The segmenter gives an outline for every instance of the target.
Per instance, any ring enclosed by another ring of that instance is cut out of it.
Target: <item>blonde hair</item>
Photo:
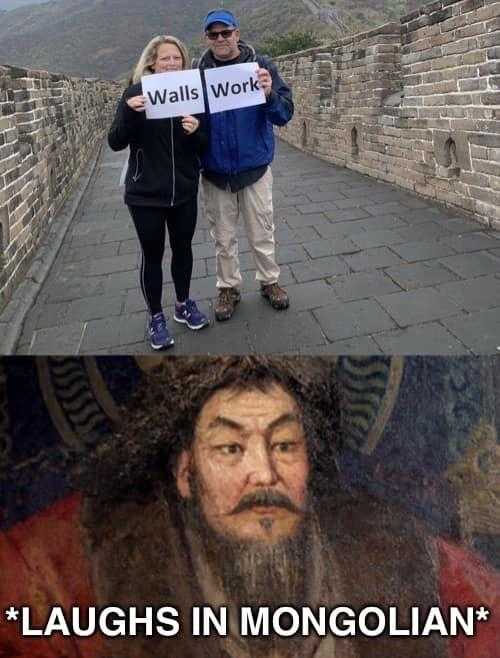
[[[159,47],[164,44],[171,44],[176,46],[179,50],[181,54],[183,62],[182,68],[186,69],[188,65],[189,57],[187,48],[183,42],[175,37],[166,35],[161,35],[152,39],[145,47],[133,72],[132,79],[133,84],[140,82],[142,77],[153,73],[152,69],[157,57]]]

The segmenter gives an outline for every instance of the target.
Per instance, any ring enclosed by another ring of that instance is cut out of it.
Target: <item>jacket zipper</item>
[[[139,172],[139,156],[142,151],[142,149],[138,149],[136,153],[136,170],[134,175],[132,178],[134,182],[137,182],[138,181],[140,177]]]
[[[175,166],[174,145],[173,122],[173,118],[170,119],[171,125],[171,143],[172,165],[172,189],[171,206],[175,205],[174,204],[175,196]]]

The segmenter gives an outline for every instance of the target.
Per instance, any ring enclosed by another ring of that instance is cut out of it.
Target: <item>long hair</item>
[[[341,415],[343,400],[333,373],[334,360],[318,357],[253,356],[238,356],[166,358],[145,376],[133,397],[121,409],[121,419],[113,435],[100,441],[99,450],[79,459],[79,489],[104,498],[139,497],[156,482],[165,479],[168,473],[172,473],[180,453],[191,446],[197,418],[203,406],[214,393],[223,388],[268,390],[272,383],[280,384],[295,399],[301,411],[313,476],[310,483],[312,494],[326,493],[336,474],[336,458],[342,442]]]
[[[155,37],[146,45],[132,74],[132,84],[138,83],[143,76],[153,74],[152,68],[157,57],[159,47],[164,44],[171,44],[176,46],[179,50],[181,54],[183,62],[182,69],[188,68],[189,56],[187,48],[183,42],[174,36],[164,35],[160,35]]]

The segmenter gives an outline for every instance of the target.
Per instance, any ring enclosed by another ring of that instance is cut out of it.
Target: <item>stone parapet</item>
[[[27,270],[41,241],[58,210],[70,194],[85,165],[98,149],[122,88],[117,83],[92,79],[81,79],[40,71],[1,65],[0,70],[0,308],[4,305]]]
[[[285,140],[320,157],[406,188],[428,197],[474,213],[477,221],[500,229],[500,2],[488,0],[441,0],[419,8],[403,17],[399,23],[390,23],[372,31],[355,35],[330,45],[281,57],[277,62],[285,78],[293,86],[296,109],[294,119],[279,132]]]

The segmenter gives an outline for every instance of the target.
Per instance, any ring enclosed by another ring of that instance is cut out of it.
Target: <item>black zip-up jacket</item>
[[[129,163],[125,183],[125,203],[129,205],[163,207],[179,206],[198,194],[200,163],[200,156],[208,144],[207,124],[204,115],[196,115],[201,124],[195,133],[188,135],[183,130],[181,117],[162,119],[147,120],[145,114],[137,112],[128,107],[126,99],[142,94],[142,84],[138,83],[126,89],[118,105],[116,114],[108,135],[108,141],[112,150],[119,151],[130,145]]]

